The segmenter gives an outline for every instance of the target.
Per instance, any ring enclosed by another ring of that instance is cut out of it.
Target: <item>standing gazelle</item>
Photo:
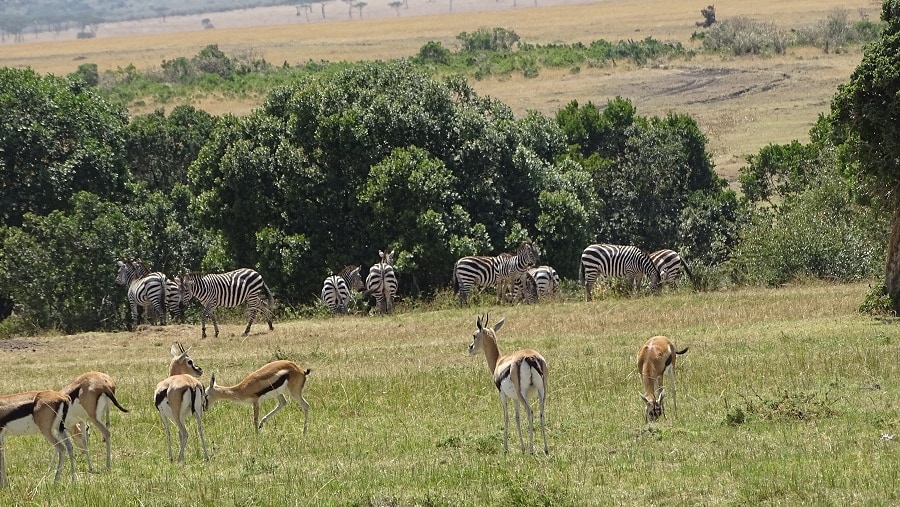
[[[304,434],[308,430],[309,405],[303,396],[303,392],[307,376],[311,373],[310,369],[301,369],[296,363],[286,360],[277,360],[269,363],[247,376],[243,381],[236,385],[229,387],[216,385],[214,373],[206,392],[209,408],[219,399],[226,399],[242,403],[251,404],[253,408],[254,426],[257,432],[267,420],[284,407],[287,403],[286,394],[291,396],[301,407],[304,413]],[[259,420],[260,403],[268,399],[277,396],[278,403],[276,407]]]
[[[65,424],[66,417],[71,405],[70,397],[56,391],[47,390],[45,391],[36,391],[0,396],[0,486],[8,486],[5,455],[5,436],[10,435],[21,435],[41,433],[57,452],[54,461],[56,465],[55,483],[59,480],[64,466],[64,453],[68,455],[70,461],[72,480],[75,478],[73,448]]]
[[[83,450],[87,460],[89,471],[93,472],[93,468],[88,445],[90,425],[96,426],[99,430],[106,445],[106,470],[111,469],[111,448],[109,426],[109,402],[124,413],[129,411],[120,405],[115,396],[116,386],[112,378],[104,373],[94,371],[81,374],[60,391],[71,398],[72,405],[67,418],[67,426],[73,429],[72,434],[80,433]],[[101,414],[105,414],[106,424],[101,421]],[[75,424],[79,422],[85,422],[84,428]]]
[[[677,413],[675,378],[675,367],[676,357],[687,352],[688,348],[677,351],[673,343],[665,336],[654,336],[646,341],[638,351],[637,360],[638,371],[641,376],[644,392],[641,396],[646,405],[645,419],[647,423],[655,421],[664,414],[663,400],[665,393],[662,387],[662,378],[665,373],[672,392],[672,400],[673,410]]]
[[[173,358],[169,370],[170,376],[159,383],[156,388],[154,396],[154,403],[159,413],[166,432],[169,458],[173,462],[172,446],[169,421],[173,422],[179,431],[180,449],[177,461],[183,461],[188,436],[185,424],[187,418],[192,412],[196,420],[205,458],[209,460],[202,424],[202,414],[206,407],[206,399],[203,385],[195,377],[202,376],[202,369],[193,362],[188,356],[188,352],[180,343],[172,344],[171,351]]]
[[[484,352],[488,366],[493,375],[493,381],[499,392],[504,414],[504,449],[508,454],[508,428],[509,424],[508,399],[513,398],[516,419],[522,452],[525,448],[521,426],[519,404],[523,405],[528,416],[531,453],[534,454],[534,415],[529,400],[530,395],[537,395],[539,402],[539,414],[545,454],[549,454],[545,432],[544,413],[547,385],[547,362],[536,350],[524,349],[501,356],[496,339],[496,332],[503,326],[504,318],[497,322],[493,328],[488,328],[488,316],[486,315],[483,322],[481,317],[476,318],[477,330],[473,335],[473,341],[469,347],[469,354],[473,355]]]

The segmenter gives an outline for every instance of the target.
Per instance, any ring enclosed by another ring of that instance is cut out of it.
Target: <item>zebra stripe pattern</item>
[[[467,304],[468,296],[475,287],[497,287],[498,302],[502,302],[508,289],[512,287],[515,280],[530,267],[538,264],[539,260],[537,251],[533,244],[524,241],[518,248],[515,256],[504,252],[495,257],[485,256],[468,256],[458,259],[454,266],[453,277],[453,289],[457,294],[461,304]]]
[[[127,296],[132,316],[133,330],[137,327],[140,321],[139,308],[144,308],[145,317],[147,312],[153,310],[155,314],[152,320],[148,317],[147,321],[152,323],[158,320],[161,325],[166,325],[167,293],[166,289],[167,279],[165,274],[158,272],[151,273],[139,258],[134,259],[121,259],[117,261],[118,270],[115,282],[127,288]]]
[[[371,267],[365,282],[367,294],[376,298],[376,307],[379,313],[388,314],[392,312],[393,308],[393,300],[397,294],[398,284],[393,265],[395,251],[385,254],[383,251],[379,251],[380,262]]]
[[[639,285],[642,276],[647,276],[650,280],[650,288],[655,293],[659,291],[660,273],[648,254],[636,247],[606,244],[594,244],[589,246],[582,252],[579,280],[585,283],[587,300],[591,302],[594,285],[598,277],[625,277],[627,286],[631,290]]]
[[[529,269],[524,275],[516,279],[515,284],[515,291],[514,302],[522,301],[527,304],[534,304],[541,298],[548,297],[558,292],[560,281],[559,276],[555,269],[549,266],[544,265],[536,268]]]
[[[264,313],[270,330],[273,330],[272,313],[275,304],[272,293],[259,273],[250,268],[242,268],[225,273],[211,274],[202,276],[197,273],[189,273],[184,276],[182,282],[189,297],[196,297],[203,308],[201,314],[202,338],[206,338],[206,319],[211,317],[215,331],[215,336],[218,337],[219,331],[214,311],[216,307],[236,307],[246,302],[248,307],[249,319],[243,335],[247,336],[258,312]]]
[[[661,249],[650,254],[651,259],[660,271],[660,283],[668,285],[673,289],[675,289],[679,280],[682,276],[682,274],[686,274],[689,279],[693,279],[692,274],[687,264],[681,256],[675,251],[668,249]]]
[[[185,321],[185,310],[189,296],[185,292],[181,278],[175,277],[174,279],[168,278],[166,283],[167,307],[172,320],[176,320],[183,324]]]
[[[360,268],[357,266],[346,266],[339,274],[331,276],[325,279],[321,295],[322,302],[331,310],[332,316],[338,313],[343,314],[348,313],[351,295],[351,290],[361,290],[365,288],[360,273]]]

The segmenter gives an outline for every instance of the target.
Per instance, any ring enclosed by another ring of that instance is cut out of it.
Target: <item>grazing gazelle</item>
[[[638,371],[641,376],[644,392],[641,396],[646,405],[645,419],[647,423],[655,421],[664,414],[663,400],[665,393],[662,387],[662,378],[664,374],[668,379],[669,386],[672,392],[672,405],[677,415],[675,379],[675,367],[676,357],[687,352],[688,348],[677,351],[673,343],[665,336],[656,336],[647,340],[638,351],[637,360]]]
[[[54,461],[56,465],[55,483],[59,480],[64,466],[64,453],[69,455],[72,479],[75,479],[73,448],[64,422],[71,405],[70,397],[57,391],[47,390],[45,391],[36,391],[0,396],[0,486],[8,486],[5,455],[5,436],[10,435],[42,434],[57,452]]]
[[[473,335],[473,340],[469,347],[470,356],[483,352],[487,360],[488,367],[493,375],[493,381],[499,392],[504,414],[504,449],[508,454],[508,428],[509,424],[508,399],[512,398],[514,402],[516,420],[522,451],[525,451],[520,418],[519,404],[523,405],[528,416],[531,453],[534,454],[534,415],[528,397],[536,394],[539,401],[539,414],[545,454],[549,454],[546,437],[544,419],[544,412],[547,387],[547,362],[537,351],[525,349],[501,356],[497,343],[496,332],[503,326],[504,318],[497,322],[492,328],[488,328],[488,316],[486,315],[483,322],[481,317],[476,318],[477,330]]]
[[[193,413],[197,423],[199,435],[203,449],[205,459],[209,460],[202,424],[202,414],[206,407],[206,398],[203,386],[196,378],[202,376],[202,369],[193,362],[188,356],[188,352],[180,343],[172,344],[171,351],[173,357],[169,371],[170,376],[159,383],[156,388],[154,396],[154,403],[159,413],[166,432],[169,458],[173,462],[172,446],[169,421],[173,422],[179,431],[180,449],[177,461],[183,461],[188,435],[185,423],[188,416]]]
[[[284,360],[277,360],[269,363],[247,376],[243,381],[236,385],[229,387],[216,385],[215,374],[213,374],[206,392],[209,408],[219,399],[226,399],[242,403],[251,404],[253,408],[254,426],[257,431],[262,427],[265,422],[287,404],[286,394],[291,396],[301,407],[304,413],[304,434],[308,431],[309,405],[303,396],[303,392],[307,376],[311,373],[310,369],[302,369],[292,361]],[[277,396],[278,405],[259,421],[260,402]]]
[[[94,425],[99,429],[106,445],[106,467],[108,471],[111,467],[111,448],[109,426],[109,407],[110,403],[123,412],[129,412],[120,405],[115,396],[116,386],[112,378],[105,373],[93,371],[79,375],[60,391],[71,398],[72,403],[66,423],[74,437],[81,433],[82,448],[86,455],[89,471],[93,472],[93,468],[88,445],[90,425]],[[105,414],[106,424],[101,421],[101,414]],[[84,427],[79,426],[78,422],[84,422]]]

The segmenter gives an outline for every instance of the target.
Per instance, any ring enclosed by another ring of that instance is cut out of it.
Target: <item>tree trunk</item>
[[[895,313],[900,314],[900,205],[898,205],[894,213],[892,220],[892,228],[888,247],[884,285],[887,292],[890,297]]]

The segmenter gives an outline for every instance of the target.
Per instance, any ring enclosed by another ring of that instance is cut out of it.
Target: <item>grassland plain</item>
[[[119,383],[118,398],[131,412],[112,414],[113,470],[87,474],[83,455],[76,453],[77,480],[52,484],[49,446],[38,435],[6,439],[10,488],[0,491],[0,505],[84,506],[409,505],[896,505],[900,498],[896,472],[900,463],[900,400],[899,327],[855,313],[867,286],[812,284],[776,289],[750,289],[696,294],[685,291],[654,297],[553,302],[529,307],[478,306],[423,312],[400,306],[395,316],[278,321],[272,333],[259,326],[243,339],[239,320],[227,323],[218,339],[199,340],[199,325],[144,327],[134,333],[93,333],[4,341],[0,350],[0,393],[60,386],[80,372],[95,369],[109,372]],[[184,465],[167,461],[164,431],[151,401],[155,384],[165,376],[172,341],[190,346],[193,359],[222,383],[237,383],[246,373],[275,358],[289,358],[312,370],[305,395],[312,408],[309,434],[302,434],[302,411],[293,402],[256,434],[250,407],[221,402],[203,418],[212,459],[204,463],[193,424]],[[550,389],[547,411],[550,456],[521,454],[513,431],[510,455],[503,455],[501,409],[483,357],[467,355],[478,311],[506,321],[498,336],[502,351],[534,347],[549,359]],[[678,413],[653,426],[645,426],[634,357],[641,342],[654,334],[666,334],[691,350],[678,360]],[[95,431],[92,444],[97,464],[103,448]]]
[[[140,69],[157,68],[162,61],[197,54],[205,45],[216,44],[228,54],[251,52],[275,64],[313,61],[378,60],[413,56],[427,42],[434,39],[453,49],[459,32],[499,26],[514,30],[526,42],[538,44],[628,40],[648,37],[698,48],[691,38],[706,2],[691,0],[610,0],[586,3],[546,0],[533,3],[485,0],[456,1],[451,12],[438,13],[444,2],[410,0],[410,9],[396,11],[385,4],[367,4],[364,19],[348,19],[339,2],[327,3],[328,22],[304,22],[291,6],[210,14],[218,29],[200,30],[200,16],[104,25],[95,39],[75,40],[45,34],[21,44],[0,44],[0,66],[27,67],[64,76],[86,62],[96,63],[101,71],[133,65]],[[551,115],[572,100],[602,105],[618,95],[632,100],[641,116],[664,115],[671,111],[692,115],[709,139],[708,147],[719,173],[733,182],[748,155],[771,143],[807,142],[808,132],[820,113],[827,113],[836,87],[847,80],[861,59],[861,48],[837,48],[828,54],[812,48],[792,48],[785,55],[762,57],[699,56],[687,61],[657,61],[641,67],[624,65],[541,71],[538,77],[494,76],[471,83],[477,91],[508,103],[518,115],[532,109]],[[877,21],[881,2],[870,0],[765,0],[750,2],[728,0],[715,2],[718,19],[746,16],[773,24],[783,30],[800,29],[824,21],[830,13],[843,9],[852,22],[864,16]],[[195,97],[192,102],[214,114],[246,114],[258,107],[264,97],[208,95]],[[176,105],[149,100],[131,110],[136,114]]]

